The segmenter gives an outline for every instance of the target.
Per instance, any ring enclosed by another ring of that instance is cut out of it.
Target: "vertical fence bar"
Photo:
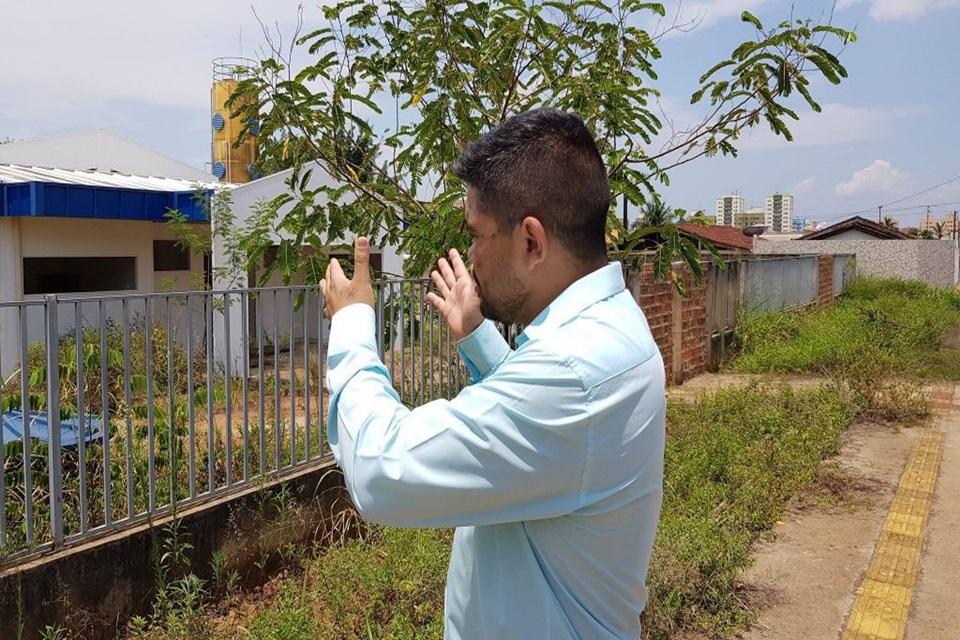
[[[82,308],[80,302],[74,302],[74,312],[76,357],[75,361],[76,369],[76,418],[79,430],[78,447],[78,472],[80,499],[80,532],[84,533],[88,530],[87,515],[87,484],[86,437],[87,431],[85,427],[86,419],[84,403],[84,350],[82,330]]]
[[[130,315],[128,298],[124,298],[122,304],[122,317],[124,364],[124,395],[126,411],[126,485],[127,517],[132,518],[135,510],[134,499],[133,438],[132,390],[131,369]]]
[[[256,316],[258,359],[259,408],[259,472],[261,477],[266,473],[266,419],[265,390],[264,349],[263,340],[264,336],[263,325],[263,316],[262,291],[258,291],[256,299]]]
[[[174,377],[174,351],[172,329],[173,307],[172,308],[173,297],[170,293],[165,298],[166,330],[167,366],[168,420],[168,465],[169,479],[168,483],[169,497],[169,503],[172,507],[177,501],[176,478],[178,470],[180,441],[176,426],[177,421],[175,400]]]
[[[279,471],[281,467],[282,433],[281,421],[280,378],[280,355],[279,328],[280,320],[278,298],[278,290],[273,288],[274,324],[273,341],[274,379],[274,424],[275,446],[275,470]]]
[[[146,370],[147,414],[148,462],[148,512],[153,513],[156,508],[156,478],[155,455],[154,386],[152,342],[153,334],[152,311],[152,299],[147,296],[144,300],[145,310],[145,348]]]
[[[305,407],[304,412],[305,430],[304,434],[305,454],[305,458],[308,462],[312,459],[311,450],[312,444],[311,431],[311,403],[310,370],[309,327],[310,301],[313,293],[313,289],[305,289],[303,294],[304,298],[302,309],[303,309],[303,319],[302,323],[303,329],[304,385],[304,399]]]
[[[31,448],[31,423],[32,419],[31,410],[29,364],[28,354],[27,305],[21,305],[20,310],[20,335],[21,339],[20,350],[21,376],[21,403],[24,487],[26,543],[30,544],[34,542],[32,457]]]
[[[206,400],[207,412],[207,481],[209,493],[213,493],[216,485],[215,476],[214,407],[214,370],[213,365],[215,356],[214,349],[214,317],[213,292],[204,293],[205,323],[204,331],[206,338],[206,388],[207,396]]]
[[[61,443],[59,354],[58,351],[58,303],[56,295],[45,296],[46,333],[46,362],[47,396],[46,401],[48,433],[48,460],[50,523],[54,546],[61,547],[64,539],[62,475],[63,473]]]
[[[318,456],[324,457],[325,431],[325,422],[326,420],[324,402],[324,373],[326,362],[323,351],[324,347],[324,332],[325,320],[324,315],[325,299],[318,292],[318,352],[317,356],[318,364],[318,376],[317,380],[318,398]]]
[[[389,339],[391,366],[390,367],[391,376],[396,379],[397,318],[397,310],[396,283],[391,282],[389,287],[391,304],[390,305],[390,327],[389,331],[390,341]]]
[[[224,353],[225,413],[225,483],[228,489],[232,484],[232,465],[233,461],[232,448],[232,367],[233,355],[231,341],[230,312],[231,296],[230,292],[225,292],[223,303],[224,329]]]
[[[245,290],[241,294],[241,322],[243,339],[241,340],[242,350],[242,401],[243,405],[242,420],[243,455],[242,460],[243,473],[242,477],[243,481],[249,480],[249,465],[250,453],[249,430],[249,374],[250,370],[249,311],[249,291]]]
[[[410,305],[416,304],[416,316],[420,321],[420,331],[417,332],[417,345],[419,346],[417,358],[420,362],[420,387],[415,406],[419,406],[426,402],[427,398],[427,384],[426,355],[423,349],[424,343],[427,333],[427,328],[424,323],[423,310],[423,283],[418,281],[416,290],[411,290],[411,296]]]
[[[185,338],[187,377],[187,408],[188,430],[188,477],[189,495],[191,499],[196,497],[196,454],[195,403],[194,354],[192,312],[193,308],[192,294],[186,293],[186,334]]]
[[[428,374],[429,378],[430,400],[436,399],[434,360],[434,308],[428,301],[424,301],[424,308],[429,324],[429,341],[428,345],[429,363],[429,367]],[[422,291],[427,290],[427,285],[424,283]]]
[[[402,337],[400,352],[400,364],[401,376],[400,389],[399,393],[402,401],[407,403],[406,388],[407,384],[406,369],[406,363],[407,359],[406,352],[409,345],[407,340],[405,323],[408,317],[407,310],[406,292],[404,291],[405,283],[401,283],[401,287],[397,302],[401,306],[398,313],[400,326],[397,333]],[[412,331],[412,320],[411,323],[410,321]]]
[[[289,376],[290,422],[290,467],[294,466],[297,462],[296,443],[296,375],[294,343],[295,339],[295,297],[292,290],[288,290],[289,320],[288,356],[289,360]]]
[[[101,300],[99,306],[100,342],[100,365],[101,403],[101,419],[104,491],[104,524],[108,527],[112,522],[112,472],[110,442],[109,380],[108,371],[109,366],[107,332],[107,310],[105,301]]]

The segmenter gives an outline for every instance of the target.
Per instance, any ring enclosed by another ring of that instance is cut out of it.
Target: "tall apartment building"
[[[736,222],[738,216],[743,214],[745,210],[744,199],[740,196],[734,194],[718,198],[716,202],[716,225],[735,226]]]
[[[765,223],[768,232],[781,233],[787,233],[792,231],[794,208],[794,201],[793,196],[786,194],[777,194],[766,197],[765,214]]]

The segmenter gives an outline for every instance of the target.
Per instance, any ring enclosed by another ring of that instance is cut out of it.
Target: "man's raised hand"
[[[484,321],[480,309],[480,301],[475,284],[457,249],[450,249],[449,260],[440,258],[437,269],[430,274],[437,291],[428,293],[427,299],[444,317],[454,337],[459,341],[474,331]]]
[[[375,299],[370,279],[369,268],[369,240],[364,237],[359,237],[355,240],[354,257],[354,272],[353,278],[348,280],[337,259],[332,259],[329,264],[324,279],[320,283],[320,288],[325,300],[325,316],[330,319],[337,311],[351,304],[362,303],[375,307]]]

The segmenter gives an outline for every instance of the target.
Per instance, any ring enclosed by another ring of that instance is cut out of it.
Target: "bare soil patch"
[[[923,431],[924,427],[900,429],[869,422],[859,422],[846,432],[841,453],[825,465],[812,493],[795,505],[767,539],[758,542],[755,548],[755,565],[744,574],[743,598],[746,604],[758,617],[751,629],[739,637],[749,640],[833,639],[839,637],[859,584],[865,572],[912,445]]]

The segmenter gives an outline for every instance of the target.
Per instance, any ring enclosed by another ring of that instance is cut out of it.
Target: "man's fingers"
[[[454,276],[457,278],[465,277],[469,277],[469,272],[464,263],[459,253],[456,249],[451,249],[449,253],[450,263],[452,264]]]
[[[443,277],[438,271],[435,270],[431,272],[431,278],[436,288],[442,297],[446,298],[449,295],[450,287]]]
[[[329,263],[325,278],[331,286],[335,279],[347,279],[337,258],[332,258]]]
[[[365,237],[358,237],[355,242],[354,259],[354,274],[353,281],[362,283],[369,282],[370,277],[369,270],[369,255],[370,251],[369,240]]]
[[[453,288],[456,281],[456,277],[453,269],[446,259],[441,258],[438,262],[438,267],[439,273],[448,287]]]
[[[435,308],[442,313],[443,313],[445,301],[444,299],[435,293],[429,292],[427,295],[427,301]]]

